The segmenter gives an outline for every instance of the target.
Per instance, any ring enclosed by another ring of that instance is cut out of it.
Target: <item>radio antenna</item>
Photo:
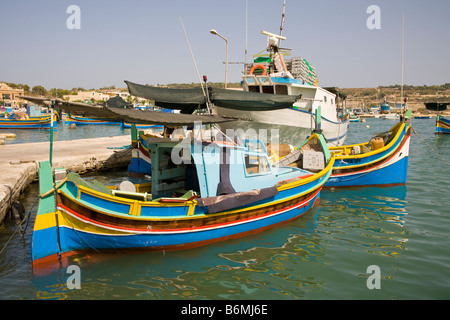
[[[283,2],[282,19],[281,18],[280,32],[280,36],[282,36],[283,29],[284,25],[285,15],[285,0]],[[281,45],[281,38],[279,41],[279,48]]]

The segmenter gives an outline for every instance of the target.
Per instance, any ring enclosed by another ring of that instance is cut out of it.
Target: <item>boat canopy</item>
[[[209,99],[216,106],[233,109],[253,111],[264,111],[288,108],[291,108],[294,103],[301,98],[301,96],[289,95],[277,95],[225,89],[208,88]],[[192,113],[195,109],[202,108],[206,108],[207,99],[203,93],[202,88],[194,89],[173,89],[143,85],[125,81],[131,95],[153,100],[157,106],[170,108],[180,110],[181,113]]]
[[[39,98],[35,97],[21,96],[24,99],[36,103],[49,106],[54,103],[55,109],[69,113],[78,112],[82,112],[87,116],[121,120],[126,122],[146,124],[151,124],[164,125],[168,127],[177,127],[187,125],[193,125],[197,122],[204,124],[209,124],[226,122],[236,120],[233,118],[227,118],[215,115],[201,115],[189,114],[171,113],[155,111],[134,109],[120,97],[111,98],[102,105],[93,105],[75,102],[70,102],[59,99]]]

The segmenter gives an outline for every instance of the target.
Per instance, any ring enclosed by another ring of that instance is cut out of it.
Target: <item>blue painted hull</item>
[[[50,116],[46,117],[31,117],[28,119],[0,119],[0,129],[47,129],[51,128]],[[56,121],[56,118],[53,120]]]
[[[218,227],[216,226],[209,228],[200,229],[194,232],[191,230],[172,232],[152,232],[137,234],[121,235],[117,236],[111,235],[104,235],[76,230],[66,227],[59,228],[61,251],[64,252],[90,248],[85,244],[92,244],[93,248],[104,250],[129,249],[162,250],[168,250],[190,248],[210,243],[221,241],[232,238],[236,238],[247,235],[251,233],[256,233],[278,224],[286,223],[294,219],[298,218],[309,210],[320,196],[320,191],[306,201],[275,214],[262,219],[252,220],[237,224],[232,223]]]
[[[405,184],[407,180],[407,173],[409,152],[410,136],[410,127],[400,123],[393,128],[392,130],[398,126],[395,138],[387,146],[375,151],[370,152],[366,155],[362,154],[343,156],[337,156],[331,177],[325,182],[325,187],[346,187],[359,186],[390,185]]]
[[[438,116],[436,122],[436,129],[435,133],[438,134],[449,134],[450,132],[450,119],[447,119],[441,116]]]
[[[326,183],[324,187],[347,187],[362,186],[385,185],[390,185],[405,184],[407,180],[408,157],[406,157],[385,168],[383,168],[369,172],[364,172],[351,175],[341,176],[331,176]]]
[[[110,119],[91,118],[79,116],[75,116],[67,115],[65,122],[68,124],[85,125],[118,125],[121,123]]]
[[[135,124],[136,128],[139,129],[161,129],[165,126],[162,125],[146,124]],[[133,124],[124,122],[122,124],[122,128],[131,128]]]

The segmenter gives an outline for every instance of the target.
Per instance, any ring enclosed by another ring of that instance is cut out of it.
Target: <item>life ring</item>
[[[252,75],[255,70],[256,69],[258,68],[263,70],[262,76],[263,75],[267,75],[267,70],[265,66],[260,64],[256,64],[258,65],[254,65],[251,69],[250,68],[249,75]]]

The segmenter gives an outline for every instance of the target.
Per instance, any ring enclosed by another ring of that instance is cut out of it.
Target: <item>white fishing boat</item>
[[[221,129],[241,129],[245,131],[249,129],[266,129],[270,132],[278,132],[278,140],[282,143],[298,146],[308,136],[314,128],[314,112],[320,106],[322,111],[321,128],[329,146],[342,145],[345,140],[349,123],[348,118],[342,121],[338,115],[337,100],[344,97],[336,91],[319,87],[315,75],[315,69],[303,58],[294,58],[289,61],[285,61],[282,53],[283,49],[279,48],[279,41],[287,38],[265,31],[260,32],[269,37],[268,56],[264,62],[257,58],[247,74],[243,75],[244,91],[280,95],[288,95],[300,97],[290,108],[270,110],[252,110],[229,108],[213,105],[213,112],[221,116],[241,118],[242,120],[221,124]]]

